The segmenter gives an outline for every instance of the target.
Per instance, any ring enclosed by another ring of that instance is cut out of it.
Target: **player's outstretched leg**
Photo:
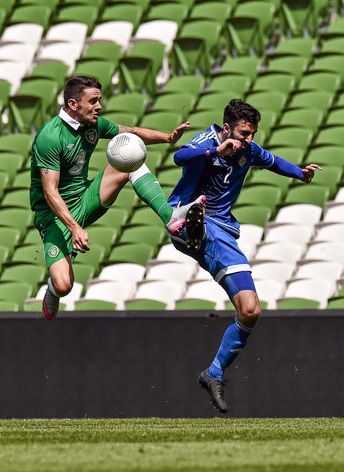
[[[44,297],[42,306],[44,315],[46,319],[51,320],[57,315],[59,307],[59,297],[58,297],[51,293],[51,292],[48,287],[47,289]]]
[[[194,205],[202,209],[202,219],[203,217],[203,209],[206,203],[206,195],[202,195],[189,204],[177,207],[174,208],[169,222],[165,225],[167,229],[172,235],[179,234],[184,228],[186,224],[186,220],[188,212]]]
[[[198,203],[194,203],[188,210],[186,214],[185,224],[186,228],[186,246],[189,250],[196,251],[200,249],[203,237],[204,231],[204,206]]]
[[[224,388],[225,384],[224,381],[215,380],[209,376],[207,370],[205,370],[200,374],[198,378],[198,382],[202,388],[204,388],[208,393],[211,399],[211,403],[212,403],[214,407],[222,413],[227,413],[227,406],[224,397]]]

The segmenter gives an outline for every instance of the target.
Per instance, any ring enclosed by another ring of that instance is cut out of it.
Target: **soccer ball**
[[[121,133],[112,138],[108,145],[106,153],[109,164],[118,171],[128,173],[132,172],[140,168],[145,161],[147,152],[145,144],[141,138],[134,134],[130,133]]]

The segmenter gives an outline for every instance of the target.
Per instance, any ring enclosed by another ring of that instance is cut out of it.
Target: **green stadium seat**
[[[138,120],[144,115],[148,101],[147,96],[141,93],[133,93],[127,94],[123,93],[125,94],[121,94],[110,96],[106,102],[103,110],[107,112],[116,112],[135,113]]]
[[[78,61],[75,68],[73,75],[83,75],[92,76],[96,78],[102,85],[102,91],[105,96],[111,96],[113,93],[113,89],[112,78],[115,72],[115,65],[110,62],[103,60],[88,60],[84,61]]]
[[[309,108],[305,109],[299,108],[301,109],[292,109],[284,111],[279,122],[279,127],[289,126],[295,126],[303,128],[310,129],[315,133],[319,129],[323,122],[324,118],[324,112],[318,109],[314,108]]]
[[[146,206],[141,206],[143,207],[136,208],[132,215],[130,219],[130,225],[146,225],[157,226],[162,223],[160,219],[156,213],[151,209]]]
[[[157,247],[161,245],[164,241],[166,237],[166,231],[163,225],[158,226],[135,225],[124,228],[119,239],[119,244],[126,243],[143,243]]]
[[[136,30],[140,23],[142,18],[143,13],[143,9],[140,5],[130,4],[115,4],[107,7],[103,12],[98,20],[101,23],[111,21],[126,21],[132,23],[134,27],[134,30]]]
[[[189,6],[185,4],[174,2],[167,2],[157,5],[151,5],[149,10],[145,18],[145,21],[164,20],[168,20],[173,21],[177,23],[179,29],[187,18],[189,10]]]
[[[20,230],[16,228],[10,227],[0,226],[0,237],[1,245],[7,247],[9,251],[10,256],[11,255],[15,247],[19,242],[21,235]]]
[[[91,5],[66,5],[62,5],[57,11],[57,13],[54,17],[54,24],[69,22],[74,22],[76,21],[87,25],[87,34],[91,35],[95,25],[98,18],[99,11],[99,7],[93,1]]]
[[[196,98],[200,95],[204,88],[206,83],[205,78],[199,75],[200,76],[172,76],[168,81],[163,87],[159,94],[178,93],[188,93],[193,94]]]
[[[75,302],[74,311],[97,311],[95,312],[102,311],[115,311],[116,309],[116,304],[108,301],[100,300],[91,300],[81,299],[83,300],[78,300]]]
[[[187,120],[188,116],[193,109],[196,103],[196,98],[193,94],[187,93],[172,93],[170,94],[158,95],[156,99],[154,100],[153,109],[154,112],[161,111],[169,111],[180,114],[183,120]]]
[[[15,312],[19,311],[20,304],[15,302],[7,301],[0,301],[0,311],[3,312]]]
[[[14,207],[30,209],[30,204],[29,193],[28,189],[9,189],[5,194],[1,203],[2,208],[3,207]]]
[[[110,252],[111,248],[117,239],[118,231],[116,228],[109,227],[95,226],[91,225],[93,226],[87,227],[87,231],[89,236],[89,241],[91,245],[96,244],[94,245],[103,247],[104,251],[104,258],[106,258]]]
[[[343,132],[344,128],[344,126],[332,126],[326,127],[324,126],[319,132],[319,134],[317,135],[313,144],[315,146],[325,146],[323,145],[332,146],[342,146],[341,140],[340,138]]]
[[[146,244],[142,243],[128,243],[126,244],[118,244],[114,247],[106,261],[106,264],[112,264],[117,263],[130,262],[141,265],[145,266],[148,260],[152,258],[155,252],[155,248],[151,245]]]
[[[286,56],[284,57],[276,57],[278,58],[271,57],[268,61],[266,67],[266,72],[271,73],[284,73],[288,74],[293,75],[296,85],[307,69],[309,62],[307,59],[301,56]]]
[[[0,215],[0,226],[3,227],[17,228],[20,232],[22,238],[26,232],[28,228],[33,222],[33,213],[31,210],[23,208],[1,208]]]
[[[312,59],[313,55],[316,51],[317,42],[314,38],[308,37],[296,37],[288,38],[284,37],[286,38],[281,39],[272,53],[273,57],[293,55],[305,57],[309,61]]]
[[[320,302],[315,300],[304,298],[287,298],[285,299],[281,299],[277,300],[276,305],[277,310],[310,310],[319,309],[320,307]]]
[[[21,281],[19,283],[18,281],[14,282],[0,282],[0,301],[6,301],[18,304],[20,310],[22,310],[25,299],[26,299],[32,296],[33,291],[32,284]]]
[[[241,224],[251,224],[263,227],[265,227],[267,223],[270,219],[272,215],[272,212],[270,208],[253,205],[249,205],[245,206],[241,206],[237,208],[235,206],[233,209],[233,213],[235,217],[239,222]]]
[[[56,61],[47,61],[35,64],[33,68],[28,77],[31,78],[50,79],[56,81],[58,85],[58,90],[62,89],[66,81],[68,74],[68,65],[62,62]]]
[[[0,203],[2,199],[5,191],[9,184],[9,175],[5,172],[0,171]]]
[[[46,268],[35,264],[16,264],[4,268],[1,275],[0,282],[2,284],[5,282],[22,283],[26,285],[30,285],[32,288],[32,292],[36,292],[38,288],[44,280],[46,276]],[[1,291],[0,293],[0,299],[1,297]]]
[[[289,147],[301,149],[305,151],[311,143],[313,138],[314,132],[310,129],[297,127],[297,126],[283,128],[285,127],[275,129],[272,133],[268,141],[267,147],[271,150],[271,147]]]
[[[289,189],[287,194],[284,200],[283,204],[286,205],[301,203],[317,205],[323,208],[325,204],[329,199],[330,194],[330,190],[324,186],[318,185],[314,183],[310,186],[306,185],[298,185]]]
[[[44,268],[46,267],[44,258],[42,241],[38,241],[32,244],[24,244],[16,247],[13,253],[11,260],[11,264],[31,264],[40,266]],[[39,237],[40,236],[37,230],[35,230]]]
[[[0,153],[8,152],[14,154],[19,154],[23,157],[24,161],[28,159],[32,144],[33,140],[31,134],[21,133],[20,134],[14,133],[8,133],[8,134],[0,136]]]
[[[294,90],[295,86],[295,79],[292,75],[283,73],[275,72],[267,72],[257,76],[256,80],[254,82],[252,87],[252,91],[256,92],[261,91],[267,91],[276,90],[286,94],[288,94]]]
[[[12,13],[7,22],[8,26],[9,25],[24,23],[32,23],[42,25],[45,31],[47,31],[50,25],[51,17],[52,17],[53,7],[46,5],[19,5],[14,8]]]
[[[247,187],[248,188],[243,188],[235,204],[235,209],[240,208],[241,205],[256,205],[264,207],[270,208],[273,212],[280,203],[282,199],[282,190],[278,187],[273,186],[269,185],[260,185],[256,185]]]
[[[281,3],[281,13],[280,17],[281,21],[281,27],[282,31],[285,36],[299,37],[308,36],[315,38],[320,37],[320,24],[322,20],[322,10],[319,8],[317,3],[312,0],[298,0],[297,2],[294,0],[286,0]]]
[[[195,311],[204,310],[215,310],[216,308],[216,304],[214,301],[201,299],[180,299],[182,300],[177,300],[175,304],[175,310],[185,310],[190,311],[197,310]]]
[[[230,16],[234,9],[232,4],[228,2],[214,1],[205,1],[201,3],[196,3],[191,10],[190,15],[189,13],[188,21],[201,20],[208,20],[216,22],[224,26],[226,21]]]
[[[125,303],[125,310],[128,311],[159,311],[164,310],[167,308],[167,304],[163,302],[157,300],[143,299],[137,299],[133,300],[127,301]]]
[[[324,144],[324,145],[311,148],[305,159],[304,164],[311,163],[316,163],[322,166],[336,166],[342,169],[344,166],[344,155],[341,146],[337,145],[328,144]]]

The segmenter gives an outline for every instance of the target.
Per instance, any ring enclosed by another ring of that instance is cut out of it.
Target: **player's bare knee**
[[[238,320],[243,324],[246,326],[253,328],[260,318],[261,312],[260,308],[258,304],[253,304],[255,305],[248,305],[239,313],[238,314]]]
[[[53,282],[53,283],[56,294],[61,297],[68,295],[71,291],[73,287],[73,280],[72,280],[68,278],[62,279],[63,278],[60,279]]]

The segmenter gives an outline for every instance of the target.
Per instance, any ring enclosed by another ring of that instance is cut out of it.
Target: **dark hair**
[[[77,76],[69,79],[66,84],[64,90],[64,103],[67,108],[68,106],[68,101],[72,98],[78,100],[81,96],[86,88],[96,88],[100,90],[102,87],[98,80],[94,78],[86,76]]]
[[[232,99],[229,103],[224,110],[224,114],[223,123],[227,123],[232,129],[239,121],[246,121],[256,125],[260,121],[261,117],[260,112],[248,103],[243,101],[239,99]]]

